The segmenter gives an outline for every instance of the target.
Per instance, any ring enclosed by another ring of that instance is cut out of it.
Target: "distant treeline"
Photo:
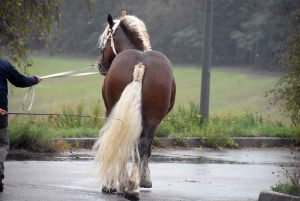
[[[62,0],[61,7],[61,22],[59,27],[55,26],[56,31],[52,36],[48,36],[43,40],[34,41],[30,43],[31,47],[37,49],[42,49],[46,46],[44,40],[51,41],[51,52],[56,53],[61,51],[65,54],[82,54],[95,57],[101,53],[97,50],[93,50],[98,40],[106,25],[107,14],[109,13],[115,18],[119,18],[123,10],[127,11],[127,15],[134,15],[143,20],[146,25],[150,38],[152,49],[163,53],[175,64],[201,64],[202,56],[205,0],[153,0],[149,1],[133,0],[122,0],[106,1],[94,0],[92,13],[88,13],[81,3],[74,4],[73,1]],[[300,0],[214,0],[213,28],[212,43],[212,64],[222,66],[249,66],[256,69],[272,70],[279,69],[279,62],[276,56],[284,51],[284,42],[290,34],[287,28],[287,16],[300,7]]]

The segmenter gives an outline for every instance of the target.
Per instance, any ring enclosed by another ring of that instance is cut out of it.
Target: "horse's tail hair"
[[[93,146],[93,150],[97,152],[95,158],[94,167],[99,168],[98,176],[98,180],[103,184],[110,188],[114,187],[120,175],[127,167],[127,162],[131,159],[135,162],[139,163],[140,159],[138,148],[139,139],[142,129],[142,118],[141,109],[142,105],[141,100],[142,86],[142,82],[145,70],[145,66],[141,63],[134,66],[133,81],[129,84],[126,87],[122,93],[120,99],[115,105],[107,121],[104,125],[100,132],[100,137]]]

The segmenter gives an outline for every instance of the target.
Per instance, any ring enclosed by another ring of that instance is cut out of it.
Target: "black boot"
[[[2,181],[4,179],[4,175],[0,175],[0,192],[3,192],[4,187],[4,183],[3,185]]]

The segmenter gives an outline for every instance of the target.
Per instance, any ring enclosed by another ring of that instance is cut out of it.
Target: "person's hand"
[[[38,79],[38,83],[43,80],[42,79],[40,76],[36,76]]]
[[[0,116],[7,115],[8,113],[4,110],[0,108]]]

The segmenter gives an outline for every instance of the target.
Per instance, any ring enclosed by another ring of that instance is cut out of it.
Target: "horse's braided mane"
[[[128,36],[137,48],[139,50],[143,51],[147,51],[151,50],[151,47],[148,33],[147,32],[145,25],[141,20],[134,16],[128,15],[125,16],[120,18],[120,22],[119,26],[123,29],[124,33]],[[109,27],[108,25],[105,30],[102,35],[101,35],[97,44],[96,47],[103,49],[107,43],[107,39]]]
[[[141,20],[134,16],[128,15],[125,16],[120,18],[120,25],[123,30],[125,33],[131,40],[137,48],[138,49],[142,51],[147,51],[151,50],[151,47],[148,33],[147,32],[145,25]]]

